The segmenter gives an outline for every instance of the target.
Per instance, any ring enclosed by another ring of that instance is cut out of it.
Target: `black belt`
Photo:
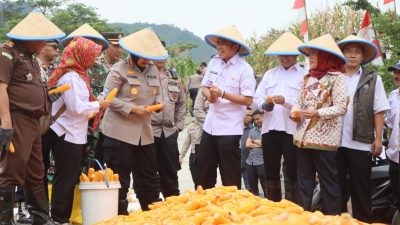
[[[31,118],[37,119],[41,118],[44,114],[43,112],[37,111],[29,111],[17,109],[15,110],[11,110],[12,113],[16,113],[21,114],[27,116]]]

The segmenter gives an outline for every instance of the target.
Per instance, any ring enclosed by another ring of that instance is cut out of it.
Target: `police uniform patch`
[[[131,94],[135,96],[138,94],[138,89],[136,88],[132,88],[131,90]]]
[[[157,95],[158,89],[156,88],[152,88],[152,94],[153,96]]]
[[[1,52],[2,56],[3,56],[9,59],[10,60],[14,59],[12,58],[14,57],[10,54],[6,52]]]

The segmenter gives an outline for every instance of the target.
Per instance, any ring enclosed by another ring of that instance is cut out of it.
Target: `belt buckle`
[[[191,154],[195,154],[195,149],[192,149],[191,152]]]

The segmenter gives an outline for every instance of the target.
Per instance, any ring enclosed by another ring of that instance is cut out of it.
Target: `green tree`
[[[48,16],[56,10],[61,6],[66,4],[70,0],[27,0],[27,2],[33,9],[37,9],[45,15]]]
[[[198,64],[192,58],[188,56],[188,52],[192,49],[197,47],[197,45],[192,43],[177,43],[175,44],[167,47],[167,49],[169,53],[168,67],[172,67],[176,68],[177,72],[179,75],[183,83],[186,84],[187,80],[189,76],[195,73],[198,68]]]
[[[354,10],[358,10],[361,14],[367,9],[371,14],[371,18],[373,27],[381,44],[381,48],[387,57],[384,57],[384,66],[374,66],[370,64],[367,67],[376,71],[381,75],[385,88],[387,93],[396,88],[393,81],[392,74],[387,71],[387,67],[395,64],[399,60],[399,56],[397,54],[400,50],[400,39],[398,39],[398,35],[400,31],[400,17],[396,14],[388,12],[384,13],[365,0],[351,0],[344,3],[346,5],[350,6]]]
[[[99,32],[114,31],[118,31],[118,29],[110,27],[105,19],[101,19],[99,15],[96,13],[95,8],[86,5],[81,3],[73,3],[68,5],[65,9],[57,9],[54,13],[51,19],[57,26],[67,34],[71,33],[73,31],[85,23],[90,24],[93,28]]]
[[[0,2],[0,41],[3,42],[6,40],[6,33],[10,31],[30,10],[30,8],[28,4],[23,0],[12,1],[10,0],[3,0],[1,1]]]

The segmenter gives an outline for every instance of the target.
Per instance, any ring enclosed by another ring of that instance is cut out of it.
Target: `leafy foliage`
[[[106,20],[100,18],[93,7],[87,6],[81,3],[72,3],[67,6],[66,9],[57,9],[51,19],[57,26],[67,34],[71,33],[73,31],[85,23],[90,24],[93,28],[99,32],[113,31],[117,31],[118,29],[114,27],[109,26]]]

